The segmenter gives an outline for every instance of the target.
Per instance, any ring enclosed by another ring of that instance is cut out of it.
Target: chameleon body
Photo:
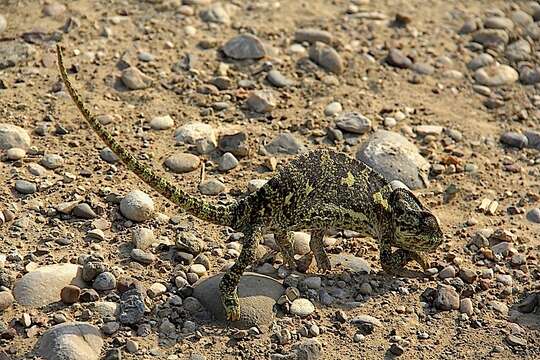
[[[228,320],[239,320],[240,312],[237,291],[237,285],[245,269],[255,261],[256,248],[265,233],[273,233],[285,261],[289,267],[294,268],[295,264],[292,240],[293,230],[311,229],[310,245],[320,270],[330,270],[331,264],[322,244],[325,232],[329,227],[353,230],[377,240],[379,244],[381,265],[388,273],[398,273],[410,261],[417,261],[425,269],[427,265],[423,253],[433,251],[444,239],[438,220],[409,190],[401,188],[394,189],[386,179],[367,165],[343,153],[331,150],[316,150],[301,154],[286,164],[265,185],[255,192],[228,205],[215,205],[208,203],[181,190],[140,162],[128,151],[121,146],[106,129],[86,108],[80,96],[71,84],[64,66],[61,48],[57,46],[60,73],[66,88],[85,119],[100,138],[136,175],[166,198],[187,212],[206,221],[229,227],[244,234],[243,245],[240,255],[233,265],[224,275],[220,284],[221,298]]]

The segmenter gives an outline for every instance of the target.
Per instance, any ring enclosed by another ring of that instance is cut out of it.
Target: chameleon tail
[[[232,206],[213,205],[190,195],[172,184],[167,180],[159,176],[150,168],[139,161],[128,151],[117,142],[111,134],[89,111],[85,106],[80,94],[73,87],[68,77],[63,61],[63,53],[61,47],[57,44],[58,65],[62,79],[72,99],[82,114],[84,118],[95,132],[108,147],[125,163],[128,168],[150,186],[166,198],[187,212],[199,218],[216,224],[228,226],[232,225]]]

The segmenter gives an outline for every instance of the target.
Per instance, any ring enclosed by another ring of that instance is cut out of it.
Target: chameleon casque
[[[367,165],[343,153],[331,150],[315,150],[301,154],[286,164],[259,190],[228,205],[214,205],[186,193],[139,161],[116,141],[110,133],[87,109],[77,91],[72,87],[63,63],[62,49],[57,45],[58,63],[61,76],[68,91],[86,121],[107,146],[126,164],[128,168],[159,193],[185,211],[205,221],[229,227],[244,234],[242,250],[237,260],[224,275],[220,284],[221,299],[228,319],[234,321],[240,319],[240,310],[237,292],[237,285],[245,269],[255,261],[256,248],[265,233],[274,233],[276,241],[286,263],[291,268],[295,267],[292,239],[293,231],[304,229],[312,230],[310,244],[319,270],[330,271],[331,265],[323,244],[324,233],[329,227],[353,230],[365,236],[371,236],[379,242],[381,267],[388,273],[398,273],[409,261],[415,261],[425,269],[427,265],[422,253],[433,251],[444,239],[437,219],[417,198],[411,191],[401,188],[394,189],[386,179]]]

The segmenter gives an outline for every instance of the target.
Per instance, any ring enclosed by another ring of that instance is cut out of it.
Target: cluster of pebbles
[[[222,352],[225,358],[317,359],[343,355],[329,353],[337,347],[351,349],[351,357],[370,348],[398,356],[433,350],[442,332],[459,334],[477,330],[500,340],[489,351],[493,354],[538,356],[538,333],[526,325],[540,316],[538,241],[533,230],[540,222],[539,191],[522,187],[539,176],[540,131],[532,126],[520,126],[478,139],[459,128],[464,124],[443,125],[428,119],[426,108],[397,104],[367,113],[347,94],[327,96],[322,104],[316,98],[362,79],[377,94],[380,84],[352,70],[357,56],[384,75],[401,78],[407,70],[413,75],[406,82],[418,85],[431,76],[437,78],[434,94],[451,88],[452,96],[462,96],[455,84],[469,79],[456,69],[447,69],[451,58],[440,56],[433,65],[406,55],[407,49],[378,44],[377,34],[393,28],[399,36],[428,37],[414,29],[416,19],[403,12],[391,17],[366,0],[353,0],[341,9],[344,29],[356,23],[366,29],[368,41],[343,41],[344,35],[328,26],[299,25],[282,39],[275,33],[258,32],[242,25],[238,12],[272,12],[266,3],[246,5],[200,0],[150,1],[142,7],[157,17],[148,22],[134,9],[121,9],[106,22],[92,24],[61,3],[48,1],[41,7],[42,17],[57,24],[55,29],[24,32],[22,41],[0,41],[0,75],[0,91],[27,86],[20,76],[34,73],[25,65],[38,53],[54,79],[56,68],[44,45],[92,29],[103,42],[98,51],[67,50],[70,73],[82,72],[81,67],[104,63],[117,45],[123,24],[137,18],[140,37],[161,26],[159,15],[182,22],[185,42],[155,39],[163,49],[118,51],[114,58],[118,78],[106,77],[107,99],[122,99],[131,105],[137,97],[144,99],[158,89],[170,96],[179,95],[194,112],[173,112],[177,104],[139,114],[134,129],[137,146],[129,146],[139,158],[185,188],[184,179],[193,177],[197,195],[219,203],[258,190],[285,159],[323,144],[349,153],[401,185],[419,191],[423,201],[445,213],[447,239],[422,278],[390,277],[379,271],[377,248],[353,231],[329,231],[325,241],[335,271],[318,276],[309,246],[309,233],[294,233],[294,249],[300,271],[291,272],[282,264],[273,235],[266,235],[258,249],[258,260],[240,282],[242,319],[232,328],[214,326],[225,319],[218,291],[220,277],[240,254],[243,235],[223,228],[219,232],[184,215],[178,215],[145,188],[135,188],[112,151],[99,145],[99,153],[86,144],[89,134],[74,136],[86,130],[64,125],[49,113],[37,122],[0,119],[0,167],[6,187],[0,194],[0,343],[0,359],[16,356],[81,359],[157,358],[202,360]],[[536,89],[540,79],[536,47],[540,34],[540,4],[523,2],[488,11],[456,28],[471,58],[460,65],[470,71],[474,91],[484,97],[483,103],[490,112],[513,102],[508,90],[518,84],[526,89],[532,108],[540,104]],[[106,112],[97,117],[124,144],[132,139],[117,128],[126,120]],[[47,105],[59,107],[67,95],[60,83],[47,84]],[[303,123],[291,121],[297,114],[289,101],[297,96],[311,112]],[[182,58],[164,66],[163,52],[172,52],[181,47]],[[520,187],[509,189],[493,182],[520,176]],[[0,14],[0,34],[5,34],[16,20]],[[149,148],[163,145],[164,157],[152,155]],[[520,111],[520,120],[530,120],[534,112]],[[211,60],[196,58],[203,51],[213,54]]]

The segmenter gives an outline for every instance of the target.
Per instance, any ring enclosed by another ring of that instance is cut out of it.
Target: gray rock
[[[266,78],[269,82],[271,84],[276,87],[280,88],[287,87],[293,85],[293,81],[292,81],[285,77],[282,73],[277,70],[274,69],[269,71]]]
[[[294,359],[299,360],[317,360],[321,358],[323,346],[317,339],[306,339],[294,345],[293,353]]]
[[[276,106],[276,101],[273,94],[270,90],[256,90],[251,93],[247,100],[247,104],[249,108],[253,111],[260,113],[267,113],[272,111]]]
[[[359,113],[355,112],[348,112],[340,115],[336,121],[336,126],[340,129],[347,132],[358,134],[363,134],[367,132],[371,129],[371,120]]]
[[[341,74],[343,71],[343,62],[340,56],[334,48],[325,44],[318,42],[309,47],[309,58],[314,62],[324,69],[332,73],[337,74]]]
[[[51,170],[56,169],[62,166],[64,161],[62,157],[60,155],[54,154],[45,154],[40,162],[40,164],[46,168]]]
[[[238,289],[241,309],[240,320],[233,325],[245,329],[255,326],[267,326],[273,321],[273,313],[272,308],[279,297],[283,294],[284,290],[283,286],[275,280],[267,276],[248,272],[241,277]],[[202,303],[205,308],[213,314],[216,319],[221,320],[225,319],[224,312],[219,293],[219,283],[223,275],[223,273],[198,282],[194,286],[194,291],[193,295]]]
[[[34,271],[26,274],[16,282],[13,292],[15,298],[20,305],[28,307],[39,307],[51,304],[61,300],[60,295],[62,289],[68,285],[75,285],[81,288],[86,287],[86,283],[82,279],[82,267],[72,264],[65,264],[49,265],[40,267]]]
[[[315,311],[315,308],[313,304],[310,300],[302,298],[298,298],[293,301],[290,307],[290,313],[297,316],[304,317],[305,317],[311,314]]]
[[[521,66],[519,69],[519,78],[521,83],[525,85],[533,85],[539,83],[540,83],[540,67]]]
[[[93,282],[93,288],[98,291],[106,291],[115,289],[117,284],[116,277],[110,272],[105,271],[101,273],[97,275]]]
[[[33,48],[24,42],[17,40],[11,41],[4,41],[0,42],[0,70],[16,66],[23,63],[28,60],[34,52]],[[2,127],[0,125],[0,134],[2,133],[1,129]],[[0,140],[0,145],[2,142]],[[0,137],[1,140],[1,134]]]
[[[136,324],[143,318],[145,309],[145,304],[143,299],[141,295],[136,289],[130,290],[124,293],[122,296],[119,309],[118,320],[123,324],[128,325],[132,325]]]
[[[154,262],[156,258],[156,256],[149,252],[139,249],[133,249],[130,253],[130,257],[135,261],[139,263],[144,265],[148,265]]]
[[[532,52],[531,46],[528,41],[524,40],[525,39],[520,39],[508,45],[506,49],[505,54],[506,58],[510,60],[515,62],[527,60],[531,55],[531,50]]]
[[[153,118],[152,119],[149,124],[152,129],[157,130],[165,130],[170,128],[174,126],[174,121],[170,115],[166,115],[162,116],[157,116]]]
[[[152,85],[152,79],[148,76],[143,73],[135,67],[130,67],[122,71],[121,78],[122,81],[127,88],[131,90],[138,90],[147,88]]]
[[[210,125],[199,122],[193,122],[184,125],[177,129],[176,130],[174,135],[177,143],[183,143],[193,145],[201,145],[201,149],[206,149],[209,153],[217,147],[217,140],[215,132],[212,126]]]
[[[26,130],[17,126],[9,124],[2,123],[0,126],[0,149],[20,148],[26,150],[31,146],[31,139],[29,135]],[[0,54],[0,59],[2,59],[1,52]],[[0,44],[1,47],[1,41]]]
[[[247,134],[244,132],[238,132],[238,133],[226,135],[221,136],[218,146],[221,151],[225,152],[229,152],[236,156],[240,157],[244,157],[249,155],[249,147],[247,141]]]
[[[470,316],[474,313],[474,310],[472,300],[469,298],[465,298],[460,301],[460,307],[459,309],[461,313],[464,313]]]
[[[14,298],[11,292],[9,291],[0,291],[0,312],[2,312],[12,306],[13,302],[14,302]]]
[[[540,223],[540,208],[533,208],[535,209],[531,209],[527,214],[527,219],[532,222],[535,223]]]
[[[232,153],[226,152],[228,153],[223,154],[219,161],[219,170],[222,171],[228,171],[233,169],[237,167],[239,163],[239,162],[236,158]]]
[[[362,314],[351,319],[351,323],[357,325],[361,325],[368,324],[372,326],[373,327],[383,327],[383,325],[381,321],[375,317],[368,315],[364,315]]]
[[[298,140],[290,133],[286,132],[279,135],[273,140],[265,147],[268,152],[272,154],[289,154],[294,155],[304,150],[304,145]]]
[[[221,4],[217,3],[208,8],[201,11],[200,16],[203,21],[208,22],[222,24],[230,24],[230,17],[228,13],[225,9]]]
[[[143,227],[136,227],[131,231],[132,237],[132,242],[135,248],[139,249],[144,250],[148,248],[156,241],[154,233],[152,229]]]
[[[522,27],[525,27],[532,23],[533,23],[534,20],[532,16],[523,11],[518,9],[519,10],[515,10],[510,13],[510,17],[515,24]]]
[[[24,194],[32,194],[36,192],[37,190],[37,185],[34,183],[29,181],[23,180],[16,180],[15,184],[15,188],[19,193]]]
[[[58,17],[62,15],[63,15],[66,10],[66,6],[58,2],[49,2],[44,5],[43,10],[43,14],[50,17]]]
[[[205,244],[203,240],[193,234],[189,232],[179,232],[177,236],[175,244],[177,248],[181,251],[185,251],[193,255],[197,255],[204,251],[205,247]]]
[[[498,86],[507,85],[511,84],[515,82],[519,79],[519,75],[517,71],[511,67],[507,65],[492,65],[480,68],[475,71],[474,76],[475,79],[479,84],[489,86]]]
[[[97,215],[87,203],[82,203],[78,204],[73,208],[72,215],[79,218],[84,219],[93,219],[97,217]]]
[[[94,280],[98,274],[107,271],[107,267],[104,263],[97,261],[88,261],[83,265],[82,274],[82,279],[85,281],[90,282]]]
[[[494,62],[494,59],[490,54],[484,53],[478,55],[470,61],[467,65],[468,69],[474,71],[480,68],[491,64]]]
[[[455,310],[459,309],[460,305],[460,300],[459,295],[453,287],[448,285],[439,285],[437,289],[434,303],[435,307],[441,310]]]
[[[399,50],[394,48],[389,50],[389,52],[385,60],[388,64],[394,67],[405,69],[406,68],[410,68],[413,64],[412,60],[410,59]]]
[[[363,259],[350,254],[344,254],[329,254],[330,261],[333,269],[339,268],[340,269],[344,269],[356,273],[361,273],[370,274],[371,270],[369,263]]]
[[[103,342],[99,329],[93,325],[81,322],[70,322],[56,325],[46,331],[39,340],[37,346],[37,354],[47,360],[99,360]]]
[[[478,21],[475,19],[469,19],[464,22],[462,26],[459,30],[458,33],[461,34],[469,34],[474,32],[478,30]]]
[[[438,275],[440,279],[453,278],[456,276],[456,270],[453,265],[449,265],[441,270]]]
[[[432,75],[435,71],[435,67],[426,63],[414,63],[410,68],[410,69],[419,74],[424,75]]]
[[[506,132],[501,135],[500,140],[503,143],[509,146],[519,148],[523,148],[527,147],[528,143],[528,138],[524,135],[520,133],[514,132]]]
[[[504,30],[496,29],[483,29],[474,33],[472,40],[481,44],[486,48],[503,49],[509,41],[509,37],[508,33]]]
[[[6,151],[7,160],[16,161],[23,159],[26,155],[26,151],[24,149],[18,148],[11,148]]]
[[[489,16],[491,17],[487,17],[484,21],[484,27],[488,29],[500,29],[505,30],[512,31],[514,27],[514,24],[511,19],[505,17],[495,16]]]
[[[528,147],[540,150],[540,133],[539,131],[525,130],[524,133],[528,140]]]
[[[139,190],[133,190],[124,197],[120,202],[120,211],[122,215],[129,219],[133,221],[140,222],[148,220],[153,217],[154,213],[154,203],[150,196],[143,192]]]
[[[100,157],[105,161],[108,163],[112,164],[116,163],[121,160],[119,158],[110,148],[106,147],[107,148],[103,148],[100,152]]]
[[[190,172],[196,170],[200,165],[200,159],[198,156],[188,153],[175,153],[170,156],[164,161],[164,165],[170,170],[175,173],[180,173],[178,174]]]
[[[536,41],[540,40],[540,25],[537,23],[533,23],[529,25],[528,25],[525,30],[526,35],[530,37],[532,40]]]
[[[330,103],[329,103],[324,110],[324,114],[327,116],[333,116],[341,112],[342,110],[342,106],[339,102],[335,101]]]
[[[422,157],[415,146],[399,133],[382,130],[378,130],[363,144],[356,154],[356,158],[364,162],[382,174],[388,181],[399,180],[405,184],[412,190],[427,186],[427,177],[430,167],[429,162]]]
[[[294,37],[294,41],[302,43],[303,42],[307,42],[312,44],[316,42],[327,43],[325,44],[331,45],[333,41],[333,37],[331,33],[323,30],[311,28],[303,28],[305,29],[300,29],[295,32]]]
[[[198,188],[201,193],[205,195],[217,195],[225,191],[225,185],[220,181],[216,179],[208,179],[203,181],[199,184]]]
[[[249,34],[244,34],[231,38],[223,47],[223,51],[228,57],[239,60],[250,59],[258,59],[263,58],[266,54],[265,50],[264,45],[259,38],[253,35]]]

